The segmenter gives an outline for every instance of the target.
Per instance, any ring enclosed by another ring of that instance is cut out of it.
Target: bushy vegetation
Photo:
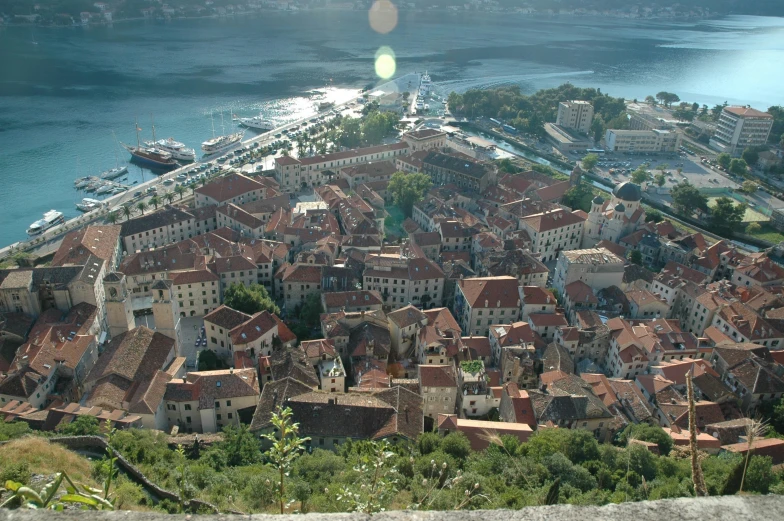
[[[415,443],[404,443],[384,448],[368,442],[347,442],[335,453],[315,448],[292,461],[285,477],[286,511],[339,512],[364,509],[371,500],[377,509],[452,509],[462,504],[468,490],[471,500],[459,507],[464,509],[513,508],[546,504],[554,483],[558,480],[557,495],[559,503],[600,505],[607,503],[694,496],[689,458],[683,451],[672,448],[672,442],[658,426],[636,425],[622,431],[614,444],[599,444],[591,432],[562,429],[540,430],[525,445],[510,437],[489,436],[491,444],[484,452],[473,452],[466,437],[458,432],[442,437],[433,433],[423,433]],[[279,470],[270,464],[269,453],[261,451],[260,439],[244,429],[232,429],[225,441],[203,450],[195,457],[168,448],[165,434],[134,430],[116,433],[112,443],[153,481],[172,490],[184,489],[189,497],[198,497],[217,505],[221,510],[234,509],[246,512],[280,512]],[[733,473],[744,462],[738,455],[704,456],[701,460],[709,495],[718,495],[732,488]],[[784,492],[779,476],[774,473],[769,457],[751,456],[743,491],[749,493]],[[372,499],[361,495],[347,503],[347,494],[364,494],[374,473],[363,469],[372,468],[382,457],[384,470],[381,477],[395,493]],[[658,443],[661,457],[628,440],[636,439]]]
[[[591,130],[592,137],[596,140],[600,140],[607,128],[628,128],[628,120],[625,113],[625,104],[623,98],[615,98],[602,93],[599,89],[577,87],[570,84],[564,84],[557,88],[543,89],[529,96],[521,93],[519,86],[506,86],[488,90],[471,89],[462,94],[451,93],[447,99],[451,112],[470,117],[478,117],[499,118],[521,131],[543,136],[545,122],[556,122],[559,101],[578,100],[590,101],[594,105],[595,115]]]
[[[239,283],[233,283],[224,291],[224,299],[223,303],[227,306],[247,314],[251,315],[265,310],[275,314],[280,314],[280,309],[272,299],[264,286],[259,284],[253,284],[249,286]]]

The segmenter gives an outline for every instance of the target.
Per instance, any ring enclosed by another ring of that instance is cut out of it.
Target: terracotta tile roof
[[[491,168],[485,164],[466,157],[462,157],[452,154],[444,154],[440,152],[432,151],[423,159],[423,166],[432,165],[433,167],[446,169],[452,171],[477,179],[481,179],[490,174]]]
[[[555,342],[548,344],[542,355],[542,368],[544,372],[553,371],[562,371],[568,374],[574,374],[574,361],[566,348],[562,345]]]
[[[726,106],[723,110],[738,116],[745,117],[749,117],[769,119],[774,119],[769,113],[757,110],[750,107],[742,106]]]
[[[553,327],[568,326],[568,322],[562,313],[532,313],[528,315],[529,321],[533,328],[544,327]]]
[[[248,344],[263,336],[272,330],[276,328],[277,324],[273,315],[267,311],[263,311],[253,315],[250,319],[236,326],[229,331],[229,335],[233,345],[243,345]]]
[[[437,136],[446,136],[445,132],[436,129],[426,128],[416,130],[407,132],[403,136],[403,138],[409,137],[415,140],[419,140],[436,137]]]
[[[627,251],[624,247],[619,244],[609,241],[603,240],[596,244],[597,249],[603,248],[611,252],[617,256],[621,258],[625,258]]]
[[[440,246],[442,241],[440,236],[438,232],[418,232],[410,234],[412,240],[418,245],[422,247],[427,246]]]
[[[105,226],[89,225],[87,227],[67,233],[51,262],[51,266],[84,265],[91,254],[105,261],[110,261],[118,249],[121,227],[120,225],[109,225]]]
[[[760,456],[767,456],[771,457],[773,465],[777,465],[784,462],[784,440],[776,438],[768,438],[760,439],[758,438],[752,443],[750,448],[748,443],[744,442],[721,446],[724,450],[737,453],[744,455],[751,449],[753,455]]]
[[[87,382],[94,382],[113,375],[131,382],[137,382],[152,379],[156,371],[160,370],[164,367],[174,348],[174,340],[143,326],[140,326],[113,338],[107,346],[87,378]]]
[[[216,274],[206,269],[201,270],[193,270],[182,272],[172,274],[172,282],[176,285],[181,285],[205,282],[217,282],[221,279]]]
[[[311,392],[314,388],[287,376],[286,378],[265,383],[262,390],[260,398],[251,423],[250,430],[254,432],[264,429],[271,428],[271,422],[272,414],[277,411],[278,407],[286,407],[289,400],[297,396]]]
[[[548,202],[560,200],[570,187],[569,181],[560,181],[562,182],[557,182],[549,186],[536,190],[536,194],[540,200]],[[583,213],[585,218],[587,219],[587,214]],[[581,209],[576,211],[581,212]]]
[[[250,320],[251,316],[231,308],[225,305],[222,305],[203,317],[204,321],[221,327],[229,331],[242,324]]]
[[[313,367],[302,349],[286,348],[272,353],[270,357],[270,369],[273,380],[280,380],[286,378],[292,378],[315,389],[319,384],[319,380]]]
[[[299,264],[289,264],[281,266],[275,276],[276,279],[279,279],[285,282],[307,282],[317,284],[321,284],[322,272],[321,267],[312,265],[297,263]]]
[[[322,355],[326,355],[331,358],[337,357],[333,340],[319,339],[318,340],[302,341],[300,347],[305,353],[310,360],[321,359]]]
[[[356,290],[358,291],[336,292],[329,292],[323,293],[323,298],[327,309],[337,309],[344,308],[348,309],[359,306],[361,307],[381,305],[383,302],[379,292],[372,290]]]
[[[594,294],[592,288],[582,281],[578,280],[567,285],[564,289],[565,295],[569,298],[572,303],[579,304],[587,303],[590,304],[598,304],[598,299]]]
[[[528,322],[521,321],[510,324],[503,324],[491,325],[489,329],[490,335],[497,338],[498,343],[501,347],[505,346],[523,344],[541,343],[541,337],[532,330]]]
[[[400,328],[404,328],[417,323],[423,323],[427,324],[427,316],[423,311],[410,304],[408,305],[388,313],[386,317]]]
[[[508,436],[512,436],[518,439],[521,443],[525,443],[533,433],[532,429],[528,424],[522,423],[493,422],[489,421],[475,420],[459,418],[455,415],[438,414],[437,423],[439,430],[447,430],[450,432],[458,431],[464,433],[469,440],[472,450],[477,451],[481,451],[487,448],[491,443],[488,439],[488,435]]]
[[[332,161],[337,161],[345,159],[357,158],[364,156],[397,150],[408,150],[408,144],[404,142],[401,142],[388,145],[381,145],[339,152],[323,155],[317,155],[310,157],[300,159],[299,163],[304,166]]]
[[[535,214],[521,219],[535,231],[541,233],[561,228],[572,225],[577,225],[585,222],[585,218],[562,209],[558,209],[548,212]]]
[[[154,415],[158,409],[163,399],[166,392],[166,384],[172,379],[171,375],[159,370],[157,370],[151,380],[143,382],[131,400],[128,408],[128,412],[136,414],[150,414]]]
[[[456,320],[448,308],[432,308],[434,309],[425,310],[424,313],[428,319],[428,325],[432,326],[441,331],[460,331],[460,327]]]
[[[196,189],[196,193],[210,198],[220,203],[253,191],[265,189],[264,185],[242,174],[233,173],[213,181]]]
[[[520,289],[523,295],[523,304],[532,305],[552,305],[556,304],[556,299],[550,290],[536,286],[524,286]]]
[[[255,368],[247,369],[231,369],[195,372],[189,372],[186,376],[186,384],[177,384],[177,392],[183,394],[184,399],[177,400],[170,398],[169,393],[172,383],[167,386],[166,399],[174,401],[199,401],[198,410],[214,410],[216,401],[250,396],[257,397],[260,393],[260,387]],[[186,386],[192,387],[193,391],[187,393]]]
[[[463,279],[458,281],[458,285],[470,307],[519,308],[518,279],[508,276],[502,276],[500,277],[484,277],[468,279]]]
[[[686,358],[682,360],[674,360],[667,362],[663,361],[652,367],[651,370],[661,374],[667,379],[678,385],[686,385],[687,374],[691,372],[695,377],[704,374],[709,374],[715,377],[720,376],[712,368],[706,360]]]
[[[742,335],[752,341],[761,340],[772,338],[778,338],[784,335],[776,329],[765,319],[756,314],[752,309],[739,302],[733,302],[726,306],[720,309],[717,314],[726,322],[736,329]]]
[[[419,378],[420,385],[423,387],[452,388],[457,389],[457,380],[453,364],[445,365],[429,365],[423,364],[418,366]]]
[[[372,357],[386,361],[388,359],[391,349],[391,339],[389,331],[386,327],[382,327],[373,323],[364,322],[359,325],[351,329],[347,347],[352,357]]]

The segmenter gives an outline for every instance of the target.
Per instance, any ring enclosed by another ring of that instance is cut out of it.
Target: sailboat
[[[217,154],[225,151],[241,143],[241,141],[244,135],[244,130],[242,131],[226,135],[223,123],[223,113],[221,113],[221,126],[223,135],[215,137],[214,120],[211,113],[213,138],[202,143],[201,148],[205,156]]]
[[[171,169],[179,166],[170,153],[158,149],[153,147],[142,146],[139,136],[141,129],[138,125],[138,119],[135,126],[137,137],[137,146],[133,146],[121,143],[124,148],[131,154],[133,160],[146,165],[159,168]],[[155,141],[154,126],[153,127],[153,141]]]
[[[114,149],[115,155],[116,166],[113,168],[103,172],[100,177],[103,179],[114,179],[121,176],[126,173],[128,169],[127,165],[119,166],[119,158],[117,153],[117,149],[116,145],[117,141],[116,136],[112,130],[112,133],[115,141],[115,145]]]
[[[182,143],[175,140],[171,137],[155,141],[155,127],[153,121],[152,125],[153,137],[153,141],[145,141],[145,146],[152,147],[164,152],[170,153],[174,159],[180,161],[193,162],[196,158],[196,153],[194,149],[188,148]]]

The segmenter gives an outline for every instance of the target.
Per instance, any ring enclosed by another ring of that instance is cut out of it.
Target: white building
[[[593,105],[587,101],[575,100],[577,101],[567,101],[559,103],[556,125],[562,126],[588,135],[593,120],[594,112]]]
[[[604,239],[615,244],[623,237],[630,234],[645,223],[645,212],[641,205],[642,193],[639,186],[630,182],[623,182],[615,187],[611,198],[606,202],[600,195],[593,199],[591,209],[584,223],[584,231],[582,243],[582,248],[591,248]]]
[[[773,124],[773,117],[769,114],[749,107],[729,106],[723,109],[713,137],[710,141],[710,146],[720,152],[724,152],[737,156],[741,154],[745,148],[763,145],[767,143]]]
[[[625,261],[605,248],[591,249],[564,251],[560,253],[553,278],[553,287],[557,289],[559,293],[563,295],[566,287],[573,282],[580,280],[584,282],[594,291],[612,286],[621,286],[623,280]]]
[[[651,130],[612,130],[607,130],[605,137],[606,150],[612,152],[637,153],[654,153],[677,152],[681,145],[681,136],[679,133],[670,131],[657,129]]]

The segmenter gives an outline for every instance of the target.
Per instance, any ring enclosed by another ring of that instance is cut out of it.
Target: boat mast
[[[225,132],[224,121],[223,112],[221,112],[221,122],[222,136],[225,136]]]
[[[135,121],[135,127],[137,138],[137,148],[140,148],[140,140],[139,133],[141,129],[139,128],[138,123],[138,116]]]
[[[117,150],[117,139],[114,131],[112,130],[113,137],[115,142],[114,152],[116,161],[116,167],[119,168],[119,160]]]
[[[152,113],[151,114],[151,124],[152,128],[153,144],[155,144],[156,140],[155,134],[155,130],[154,121]]]

